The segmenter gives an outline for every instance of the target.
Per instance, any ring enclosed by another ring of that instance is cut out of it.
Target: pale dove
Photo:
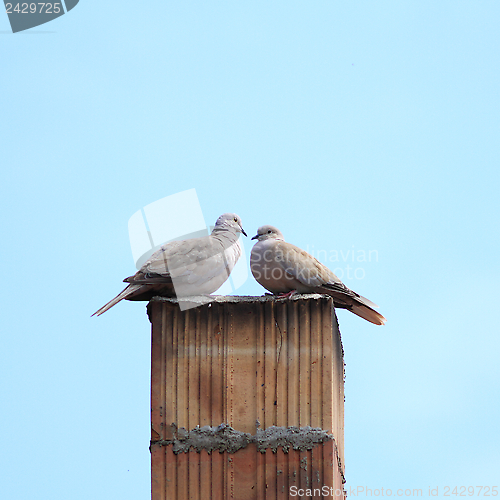
[[[243,229],[240,217],[231,213],[226,213],[219,217],[212,232],[209,236],[167,243],[158,249],[134,276],[128,277],[124,281],[130,283],[121,293],[97,311],[93,315],[100,315],[122,300],[148,300],[157,295],[171,297],[186,297],[196,295],[208,295],[217,290],[227,279],[243,250],[239,238],[240,233],[247,235]]]
[[[333,299],[335,307],[348,309],[355,314],[376,325],[382,325],[387,321],[383,316],[374,310],[375,304],[346,287],[337,276],[310,254],[292,244],[285,242],[283,235],[278,229],[269,225],[258,228],[257,235],[252,238],[258,240],[252,249],[250,263],[252,273],[256,280],[265,288],[274,294],[311,293],[329,294]]]

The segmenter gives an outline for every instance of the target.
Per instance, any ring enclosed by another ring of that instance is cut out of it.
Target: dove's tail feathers
[[[114,298],[98,310],[91,316],[98,316],[102,314],[108,310],[122,300],[132,295],[140,289],[144,285],[129,285],[121,292]]]
[[[382,325],[386,323],[386,319],[381,314],[373,309],[378,307],[377,305],[368,299],[354,292],[341,284],[342,288],[336,283],[332,284],[328,283],[322,287],[322,292],[331,296],[334,300],[335,307],[347,309],[362,318],[376,325]]]
[[[376,311],[370,307],[362,303],[355,303],[348,309],[353,313],[366,320],[376,325],[384,325],[386,322],[386,318]]]
[[[365,304],[367,306],[373,309],[378,309],[379,307],[379,306],[365,297],[361,296],[362,295],[357,295],[357,299],[361,302]]]

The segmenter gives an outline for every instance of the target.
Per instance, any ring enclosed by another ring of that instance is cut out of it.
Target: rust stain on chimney
[[[214,302],[181,312],[173,299],[155,298],[147,305],[152,327],[151,423],[152,500],[222,499],[284,499],[292,497],[290,488],[332,488],[338,498],[344,496],[344,370],[342,345],[332,299],[321,295],[301,295],[288,299],[269,297],[218,297]]]

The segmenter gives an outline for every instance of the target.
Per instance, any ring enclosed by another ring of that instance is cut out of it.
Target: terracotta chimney
[[[213,302],[182,311],[174,299],[155,298],[147,305],[152,327],[151,425],[152,500],[280,499],[317,497],[344,498],[344,370],[342,345],[332,299],[321,295],[299,295],[288,299],[269,297],[217,297]]]

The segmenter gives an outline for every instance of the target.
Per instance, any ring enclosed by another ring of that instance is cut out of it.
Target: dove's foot
[[[293,290],[286,293],[278,294],[278,297],[281,298],[289,298],[297,293],[297,290]]]

